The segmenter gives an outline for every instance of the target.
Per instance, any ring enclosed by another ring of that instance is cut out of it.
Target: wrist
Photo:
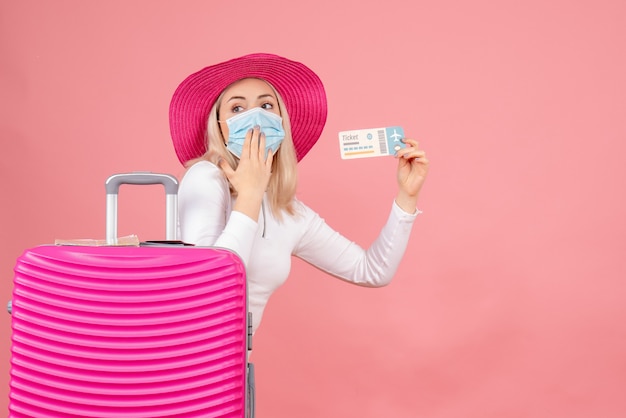
[[[232,209],[247,215],[256,222],[258,221],[259,214],[261,207],[263,198],[263,194],[253,193],[238,193]]]
[[[417,209],[417,205],[418,195],[409,195],[399,191],[395,199],[396,204],[404,211],[411,214],[415,213]]]
[[[251,189],[253,190],[242,190],[241,192],[237,192],[237,199],[240,199],[244,201],[253,202],[261,202],[265,193],[264,191]]]

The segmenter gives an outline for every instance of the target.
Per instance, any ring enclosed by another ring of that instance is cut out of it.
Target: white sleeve
[[[258,223],[242,213],[235,211],[231,212],[231,197],[227,180],[219,168],[209,162],[203,161],[193,165],[186,173],[181,182],[178,193],[178,203],[181,240],[199,246],[213,246],[226,248],[235,251],[247,265],[256,232],[258,228]]]
[[[387,285],[393,277],[404,254],[415,218],[419,212],[412,214],[405,213],[394,201],[388,220],[379,235],[369,248],[365,250],[355,243],[349,240],[328,226],[320,216],[304,205],[306,217],[306,229],[294,252],[295,256],[299,257],[320,269],[334,276],[360,285],[374,287]]]

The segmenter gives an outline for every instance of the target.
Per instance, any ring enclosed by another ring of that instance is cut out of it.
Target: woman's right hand
[[[265,155],[265,135],[261,132],[259,127],[257,126],[247,132],[238,166],[235,170],[224,160],[219,161],[219,165],[236,191],[238,196],[232,209],[244,213],[257,222],[262,200],[270,179],[273,157],[272,150],[268,151],[267,158]]]

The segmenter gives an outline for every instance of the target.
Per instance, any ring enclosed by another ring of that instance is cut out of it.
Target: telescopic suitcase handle
[[[115,244],[117,237],[117,205],[119,189],[122,184],[146,185],[161,184],[164,186],[166,195],[166,239],[169,241],[178,241],[177,217],[177,203],[178,181],[174,176],[167,174],[147,172],[134,172],[130,173],[113,174],[106,180],[105,185],[107,197],[106,216],[106,236],[107,244]],[[12,299],[7,304],[7,312],[12,315]]]
[[[118,196],[120,186],[124,184],[143,185],[161,184],[164,186],[166,195],[166,240],[178,241],[177,220],[178,216],[177,211],[177,206],[178,180],[173,176],[168,174],[147,172],[133,172],[131,173],[125,173],[115,174],[111,176],[106,180],[105,185],[107,198],[106,203],[106,239],[108,244],[114,244],[117,239],[117,228]]]

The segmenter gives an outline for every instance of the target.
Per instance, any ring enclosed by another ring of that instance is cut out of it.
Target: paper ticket
[[[341,157],[341,159],[348,159],[372,157],[394,155],[400,149],[406,146],[402,141],[404,137],[404,131],[402,127],[396,126],[389,127],[344,131],[338,133]]]

